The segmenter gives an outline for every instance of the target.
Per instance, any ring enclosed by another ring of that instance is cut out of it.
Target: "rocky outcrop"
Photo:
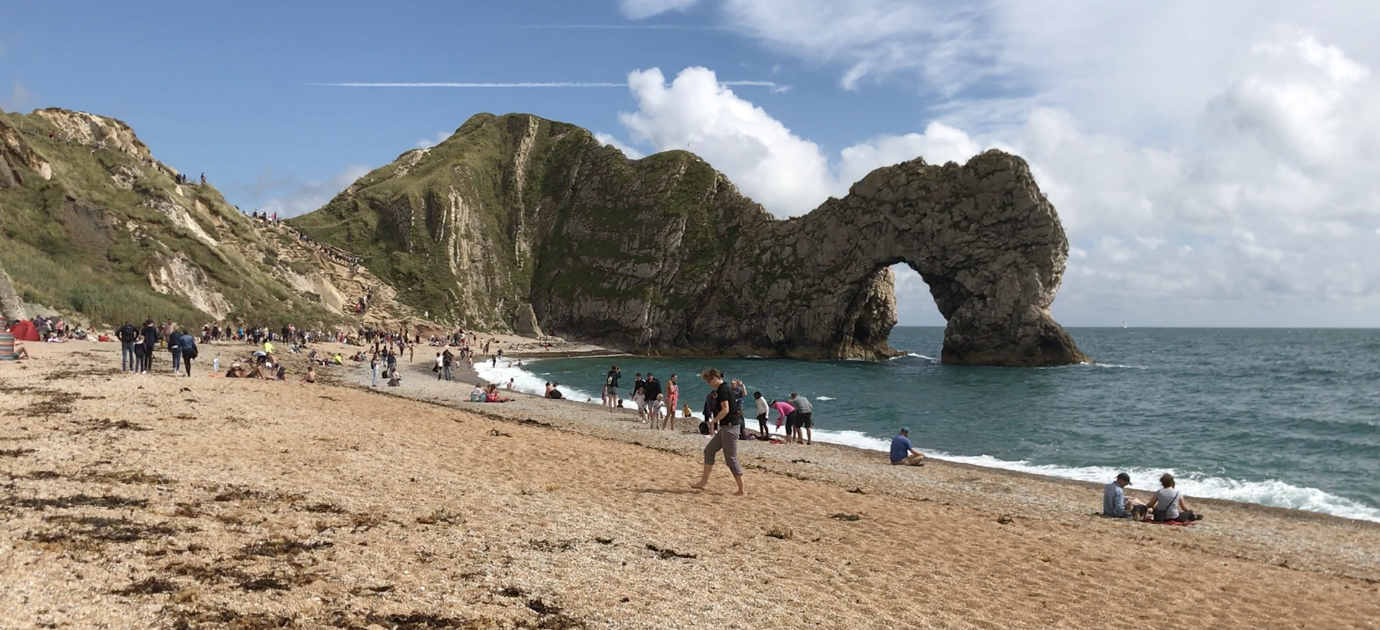
[[[0,327],[11,321],[29,318],[21,298],[14,289],[11,279],[4,269],[0,266],[0,319],[6,320]]]
[[[523,303],[518,307],[513,326],[515,332],[521,335],[539,338],[545,336],[539,324],[533,308],[530,303]]]
[[[897,316],[890,264],[907,263],[921,273],[947,322],[943,355],[946,363],[1025,366],[1063,364],[1087,360],[1048,313],[1065,266],[1068,245],[1054,209],[1042,196],[1023,159],[993,150],[962,164],[935,166],[916,160],[876,171],[807,216],[777,221],[697,156],[674,150],[631,162],[581,128],[524,115],[478,115],[471,119],[445,142],[366,175],[324,208],[293,222],[318,239],[361,254],[370,268],[407,291],[399,297],[446,320],[479,327],[514,326],[512,305],[530,303],[544,331],[658,354],[876,359],[894,355],[886,340]]]

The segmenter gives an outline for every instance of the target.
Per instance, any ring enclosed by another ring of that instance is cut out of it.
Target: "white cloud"
[[[631,159],[639,159],[645,156],[644,153],[627,145],[611,135],[603,132],[598,132],[594,134],[596,139],[602,144],[613,147],[619,150],[627,157]]]
[[[1380,122],[1369,113],[1380,109],[1380,86],[1369,65],[1311,34],[1288,29],[1242,45],[1216,92],[1202,96],[1197,116],[1185,123],[1194,134],[1167,133],[1155,144],[1134,140],[1134,133],[1095,132],[1070,108],[1041,106],[978,136],[937,120],[920,133],[876,137],[830,156],[761,109],[716,83],[708,69],[688,69],[668,86],[659,71],[637,72],[629,78],[640,109],[621,118],[635,139],[662,150],[684,147],[700,154],[776,215],[794,215],[813,208],[828,195],[838,195],[871,169],[922,155],[932,163],[962,160],[986,147],[1005,148],[1026,157],[1043,190],[1059,210],[1073,247],[1058,310],[1074,324],[1115,323],[1133,314],[1141,324],[1296,324],[1310,311],[1299,304],[1345,304],[1351,308],[1314,307],[1319,322],[1334,325],[1372,324],[1380,309],[1380,252],[1370,236],[1380,219]]]
[[[639,106],[638,112],[620,114],[620,120],[636,141],[650,144],[658,151],[682,149],[694,152],[725,173],[748,195],[775,213],[798,214],[812,209],[831,192],[833,179],[826,160],[817,145],[797,136],[762,109],[739,97],[718,82],[714,72],[705,68],[686,68],[668,85],[661,70],[654,69],[630,72],[628,84]]]
[[[841,153],[841,162],[839,170],[839,181],[845,188],[877,168],[892,165],[921,156],[930,164],[943,164],[951,161],[962,163],[983,150],[980,144],[963,131],[938,122],[931,122],[922,133],[911,133],[900,136],[882,136],[845,149]]]
[[[0,108],[9,111],[20,111],[30,108],[35,102],[33,95],[20,81],[13,82],[9,93],[2,99],[0,99]]]
[[[416,142],[414,146],[420,149],[427,149],[443,142],[451,136],[453,132],[447,131],[439,131],[434,138],[424,138]]]
[[[624,15],[630,19],[643,19],[671,11],[683,11],[697,4],[699,0],[621,0],[621,8]]]
[[[984,38],[982,4],[904,1],[900,0],[852,0],[843,3],[832,0],[724,0],[723,5],[727,25],[782,51],[816,61],[841,64],[845,69],[841,84],[851,90],[868,78],[883,77],[902,71],[916,71],[940,91],[949,94],[979,79],[991,65],[989,60],[994,51]]]
[[[359,178],[373,169],[360,165],[347,165],[341,172],[325,180],[302,182],[287,188],[287,192],[264,202],[258,209],[269,214],[277,213],[280,218],[295,217],[318,209]]]
[[[931,123],[922,134],[881,137],[844,149],[833,163],[817,144],[799,137],[763,109],[738,96],[717,80],[714,72],[705,68],[686,68],[668,85],[662,72],[656,68],[629,74],[629,86],[640,107],[637,112],[620,114],[620,120],[637,142],[650,144],[657,151],[682,149],[694,152],[730,178],[744,193],[778,216],[794,216],[812,210],[830,196],[843,196],[850,185],[875,168],[922,156],[931,162],[964,161],[982,148],[963,132],[940,123]]]

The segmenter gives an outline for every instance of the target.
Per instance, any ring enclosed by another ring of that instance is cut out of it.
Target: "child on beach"
[[[765,439],[770,437],[770,429],[768,421],[769,407],[767,401],[762,395],[759,390],[753,394],[755,400],[757,413],[756,417],[759,424],[759,438]]]
[[[633,397],[633,401],[636,407],[639,420],[641,422],[647,421],[646,413],[645,396],[643,386],[637,386]]]

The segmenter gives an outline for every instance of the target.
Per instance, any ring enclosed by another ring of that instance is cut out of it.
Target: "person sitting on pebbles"
[[[926,455],[915,450],[908,437],[910,432],[909,427],[902,427],[898,435],[893,438],[890,451],[890,458],[891,464],[896,465],[923,466]]]
[[[25,360],[31,358],[27,350],[21,345],[14,346],[12,356],[8,358],[11,360]]]
[[[1103,516],[1144,521],[1148,509],[1145,503],[1133,497],[1127,497],[1124,492],[1124,488],[1131,485],[1131,479],[1127,473],[1121,471],[1114,481],[1104,486],[1104,495]]]
[[[490,384],[487,389],[487,392],[485,396],[485,402],[492,403],[503,403],[510,402],[512,399],[500,396],[498,388],[496,384]]]

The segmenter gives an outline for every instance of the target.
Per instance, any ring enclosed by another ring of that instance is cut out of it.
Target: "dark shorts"
[[[787,417],[784,424],[786,429],[789,430],[799,425],[798,414],[797,412],[791,412]]]
[[[613,398],[618,398],[618,387],[610,386],[606,388],[606,395]]]
[[[756,419],[760,422],[766,422],[767,418],[767,414],[764,413],[756,415]]]
[[[799,426],[812,429],[813,427],[812,412],[797,412]]]

